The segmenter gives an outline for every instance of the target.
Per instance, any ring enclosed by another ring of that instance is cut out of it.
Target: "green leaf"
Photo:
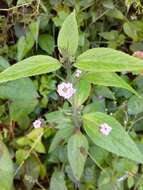
[[[23,149],[22,149],[18,149],[15,154],[16,162],[16,164],[20,165],[21,163],[21,161],[22,163],[25,158],[27,153],[27,151]]]
[[[10,66],[10,65],[6,59],[1,56],[0,57],[0,71],[2,71]]]
[[[14,81],[13,81],[6,83],[0,84],[0,98],[3,99],[8,99],[14,101],[22,101],[26,99],[27,100],[35,99],[38,98],[38,94],[36,90],[34,85],[33,84],[32,80],[31,80],[28,78],[23,78],[25,79],[21,79]]]
[[[1,84],[0,87],[1,88],[0,95],[0,99],[6,99],[10,100],[9,107],[10,112],[10,116],[11,120],[16,121],[19,123],[25,117],[34,110],[35,107],[38,102],[37,97],[38,99],[38,94],[32,82],[29,78],[23,78],[25,79],[20,79],[18,80],[5,83]]]
[[[99,85],[99,87],[97,84],[95,92],[98,98],[99,97],[103,97],[113,100],[115,100],[115,97],[114,92],[111,92],[113,91],[109,89],[109,87]]]
[[[103,5],[105,8],[112,9],[114,8],[114,5],[112,0],[103,0]]]
[[[7,149],[5,145],[1,142],[0,143],[0,186],[1,190],[11,190],[13,185],[13,166],[12,161],[9,154]]]
[[[103,164],[103,163],[107,161],[108,163],[108,158],[109,152],[108,152],[105,150],[97,146],[92,147],[94,146],[92,146],[89,151],[90,156],[95,163],[95,165],[96,163],[98,167],[99,166]]]
[[[86,138],[82,133],[78,132],[72,136],[71,137],[68,142],[68,159],[73,172],[73,174],[77,180],[80,180],[81,177],[83,172],[85,163],[87,156],[88,146],[88,142]]]
[[[61,111],[56,111],[48,113],[45,114],[46,122],[50,123],[57,124],[56,128],[61,128],[59,129],[64,128],[66,127],[67,129],[67,126],[71,125],[71,119],[68,115],[67,116],[63,110],[59,110]]]
[[[111,17],[122,20],[124,19],[124,16],[122,12],[118,9],[114,8],[115,9],[111,9],[105,14],[110,17]]]
[[[54,38],[52,36],[45,34],[41,35],[39,37],[39,43],[38,41],[40,48],[46,52],[51,55],[53,53],[55,45],[54,40]]]
[[[132,139],[130,137],[124,130],[120,123],[115,119],[113,117],[109,116],[106,114],[98,112],[94,112],[96,113],[91,113],[83,116],[84,122],[84,128],[86,132],[93,142],[97,145],[104,149],[105,149],[110,152],[117,154],[118,156],[122,156],[135,161],[139,163],[143,163],[143,156]],[[102,123],[106,123],[110,126],[113,128],[108,136],[106,136],[100,133],[99,128]]]
[[[38,102],[36,99],[28,99],[30,100],[25,99],[22,101],[18,101],[20,100],[12,102],[9,106],[10,117],[12,121],[17,121],[18,123],[22,121],[22,119],[32,112],[36,106]]]
[[[134,24],[135,23],[129,22],[125,22],[123,26],[123,27],[125,34],[127,34],[129,37],[135,41],[139,40],[138,39],[138,35],[136,27]]]
[[[93,84],[105,86],[110,86],[122,88],[126,89],[135,94],[138,95],[138,94],[131,86],[115,73],[101,72],[90,72],[92,73],[88,73],[83,76],[83,78],[89,82],[93,83]]]
[[[31,22],[29,26],[25,36],[21,36],[18,41],[17,46],[17,60],[20,61],[23,59],[32,48],[33,47],[35,42],[37,43],[38,35],[38,29],[39,31],[38,24],[38,19],[37,22]]]
[[[23,180],[25,186],[27,190],[32,190],[32,189],[34,185],[38,179],[40,172],[40,165],[39,160],[38,160],[36,155],[31,155],[24,163],[25,172],[24,175],[25,173]]]
[[[51,178],[50,185],[50,190],[67,190],[64,178],[64,173],[61,171],[56,171],[58,170],[54,171],[54,172]]]
[[[105,39],[111,41],[115,41],[118,37],[119,34],[118,31],[114,30],[109,31],[111,32],[101,32],[100,35],[101,36]]]
[[[132,115],[136,115],[143,112],[143,99],[136,96],[133,96],[129,99],[128,104],[128,114]]]
[[[17,60],[20,61],[23,59],[32,48],[34,45],[35,39],[34,41],[33,35],[30,31],[25,38],[24,36],[23,36],[19,38],[17,45]]]
[[[78,107],[84,103],[89,96],[90,92],[91,86],[89,82],[85,80],[79,80],[76,85],[75,87],[76,89],[76,93],[74,97],[75,97],[75,105]]]
[[[31,147],[35,146],[34,147],[34,150],[38,152],[39,153],[45,153],[45,148],[42,142],[43,128],[38,128],[31,131],[31,132],[24,137],[21,137],[16,141],[18,145],[24,146],[29,145]],[[36,142],[36,147],[35,144],[35,140]]]
[[[17,44],[17,59],[19,62],[22,58],[23,60],[23,58],[26,54],[27,53],[26,48],[27,45],[25,36],[21,36],[18,41]]]
[[[78,45],[78,28],[76,18],[75,11],[73,11],[65,20],[59,33],[58,38],[58,48],[60,52],[63,56],[63,57],[72,56],[74,55],[77,49]]]
[[[56,149],[60,143],[67,141],[72,134],[73,132],[73,127],[66,126],[68,127],[66,128],[64,128],[58,131],[54,137],[51,144],[49,148],[49,153]]]
[[[76,67],[84,71],[97,72],[109,72],[128,71],[139,71],[143,70],[143,60],[140,59],[129,55],[120,51],[115,50],[110,48],[95,48],[88,50],[79,56],[76,61],[75,66]]]
[[[97,111],[101,112],[105,112],[106,109],[105,104],[105,99],[102,99],[100,100],[96,98],[93,103],[88,104],[84,107],[83,112],[83,113],[87,113],[85,114],[92,112],[97,112]]]
[[[58,60],[53,58],[49,56],[40,55],[36,55],[28,58],[21,61],[16,64],[13,65],[2,72],[0,74],[0,83],[14,80],[22,78],[31,76],[38,75],[51,72],[56,70],[60,68],[60,64]]]

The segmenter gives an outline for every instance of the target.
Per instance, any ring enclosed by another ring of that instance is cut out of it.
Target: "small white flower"
[[[42,121],[39,119],[35,120],[33,123],[33,127],[36,128],[40,128],[42,124]]]
[[[72,83],[68,83],[62,82],[62,83],[58,85],[57,90],[58,94],[66,99],[67,99],[71,98],[75,93],[76,91],[77,90],[73,88],[73,84]]]
[[[75,75],[78,79],[79,78],[82,72],[81,70],[77,69],[75,73]]]
[[[107,123],[104,123],[100,125],[100,132],[104,135],[108,136],[110,133],[112,129]]]

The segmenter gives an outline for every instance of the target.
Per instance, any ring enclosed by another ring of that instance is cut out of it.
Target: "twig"
[[[29,2],[31,3],[26,3],[19,5],[11,7],[7,9],[0,9],[0,11],[10,11],[21,7],[30,5],[33,1]]]

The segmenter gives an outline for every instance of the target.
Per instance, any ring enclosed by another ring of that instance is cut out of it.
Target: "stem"
[[[80,124],[78,120],[78,111],[75,103],[75,99],[73,96],[72,101],[72,116],[73,122],[76,128],[80,128]]]
[[[76,128],[80,128],[80,123],[78,117],[78,111],[75,100],[75,96],[73,96],[72,99],[71,103],[72,105],[72,117],[73,123],[75,127]],[[67,82],[71,81],[71,63],[69,59],[67,57],[65,60],[65,66],[67,74],[66,80]]]
[[[69,59],[67,58],[65,58],[65,63],[64,61],[65,65],[65,66],[67,74],[66,80],[69,81],[70,81],[71,77],[71,63]]]

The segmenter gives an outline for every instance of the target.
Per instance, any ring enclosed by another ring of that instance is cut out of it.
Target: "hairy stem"
[[[72,106],[72,119],[73,123],[76,128],[80,128],[80,124],[78,116],[79,116],[78,109],[76,105],[75,98],[73,95],[71,102]],[[66,77],[67,82],[70,82],[71,80],[71,63],[69,59],[67,58],[65,61],[65,66],[67,74],[67,79]]]

